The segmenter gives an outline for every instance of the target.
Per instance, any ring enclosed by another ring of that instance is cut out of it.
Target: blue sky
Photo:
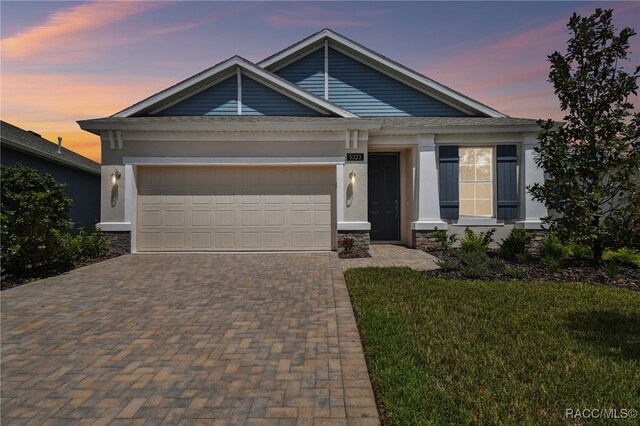
[[[136,2],[20,2],[2,1],[0,5],[2,48],[2,119],[52,138],[62,134],[68,147],[99,160],[98,138],[78,130],[76,120],[110,115],[145,97],[236,54],[253,61],[258,61],[323,28],[328,27],[372,49],[511,116],[537,118],[562,118],[551,85],[547,81],[548,70],[547,55],[566,46],[566,24],[573,11],[586,16],[597,7],[614,8],[614,22],[618,28],[640,24],[640,2],[211,2],[152,1]],[[640,37],[636,36],[632,44],[632,64],[638,64]]]

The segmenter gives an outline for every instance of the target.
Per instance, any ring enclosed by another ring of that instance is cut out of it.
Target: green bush
[[[459,269],[459,266],[457,262],[453,260],[447,259],[437,259],[434,263],[444,272],[450,272],[455,271]]]
[[[73,202],[63,193],[65,185],[58,183],[49,175],[40,175],[35,169],[19,166],[1,166],[0,172],[0,188],[1,256],[1,268],[3,273],[7,272],[11,273],[41,266],[59,263],[60,251],[64,245],[63,236],[69,234],[70,228],[68,214]]]
[[[621,248],[616,250],[609,250],[605,251],[603,255],[603,259],[609,263],[613,262],[622,265],[626,265],[640,267],[640,250],[633,249],[627,248]]]
[[[496,231],[495,227],[486,232],[481,232],[477,234],[471,229],[468,226],[465,230],[463,238],[460,241],[460,247],[463,252],[471,252],[475,251],[484,252],[487,250],[488,246],[493,240],[493,236]]]
[[[521,267],[507,267],[504,271],[504,275],[511,278],[519,279],[526,278],[527,276],[527,271],[525,268]]]
[[[549,232],[544,238],[541,243],[539,251],[542,258],[557,259],[564,259],[570,252],[569,248],[565,245],[555,233]]]
[[[458,258],[462,265],[462,269],[461,274],[467,278],[484,278],[488,272],[488,265],[489,259],[485,252],[476,250],[470,250],[466,251],[459,252]]]
[[[516,228],[512,228],[507,238],[502,243],[499,249],[499,254],[503,259],[510,260],[517,259],[519,256],[526,255],[527,248],[530,244],[532,240],[532,236],[523,229]]]
[[[73,246],[71,250],[73,260],[83,260],[105,256],[108,251],[108,240],[97,226],[94,226],[92,232],[88,233],[82,229],[79,234],[72,239]]]
[[[555,272],[559,270],[563,266],[564,262],[562,258],[553,257],[549,256],[542,256],[541,261],[542,265],[546,267],[549,272]]]
[[[487,266],[489,271],[500,273],[502,273],[506,268],[506,263],[503,259],[499,258],[489,258],[487,262]]]
[[[457,235],[453,234],[449,234],[446,230],[439,230],[435,227],[433,236],[440,245],[441,248],[447,252],[449,252],[454,244],[457,240]]]
[[[569,244],[569,250],[570,254],[574,259],[579,260],[588,260],[591,258],[592,252],[590,247],[581,244],[575,243]]]

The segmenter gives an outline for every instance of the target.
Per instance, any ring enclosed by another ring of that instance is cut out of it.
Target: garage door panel
[[[328,167],[180,167],[144,166],[139,169],[139,182],[146,184],[138,186],[138,250],[143,251],[161,251],[272,250],[330,250],[335,223],[331,202],[335,196],[335,169]]]
[[[236,215],[235,210],[214,210],[215,221],[215,225],[219,227],[230,226],[235,226],[235,219]]]

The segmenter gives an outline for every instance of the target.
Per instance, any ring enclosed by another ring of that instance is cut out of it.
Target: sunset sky
[[[454,89],[514,117],[562,119],[548,76],[546,56],[556,50],[564,51],[568,37],[566,23],[573,12],[588,16],[597,7],[614,8],[614,22],[617,27],[634,26],[640,31],[640,2],[314,2],[195,2],[167,1],[15,2],[3,0],[0,4],[1,46],[1,118],[20,127],[38,132],[51,141],[62,135],[65,146],[99,162],[100,158],[99,138],[79,129],[76,120],[108,116],[140,100],[235,54],[256,62],[325,27],[329,28]],[[632,40],[632,64],[636,65],[640,56],[640,35]]]

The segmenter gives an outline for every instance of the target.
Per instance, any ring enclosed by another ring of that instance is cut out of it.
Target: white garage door
[[[171,166],[144,166],[139,168],[138,183],[137,244],[139,251],[205,251],[330,250],[332,246],[333,224],[332,202],[335,197],[335,171],[333,167],[305,167]]]

